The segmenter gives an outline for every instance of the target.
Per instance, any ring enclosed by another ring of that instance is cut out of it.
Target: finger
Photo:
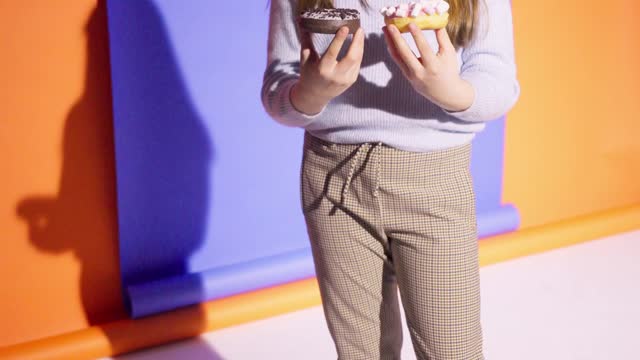
[[[303,49],[301,52],[301,58],[300,65],[303,67],[307,64],[311,56],[311,52],[310,49]]]
[[[389,32],[389,30],[386,25],[383,29],[384,36],[387,44],[387,48],[392,58],[396,63],[399,67],[402,72],[405,76],[408,76],[408,69],[406,65],[401,59],[398,53],[394,43]]]
[[[339,29],[324,55],[322,57],[322,61],[336,61],[340,51],[349,33],[349,29],[345,26]]]
[[[364,40],[365,38],[363,29],[359,28],[354,35],[352,42],[348,51],[345,57],[339,62],[338,66],[346,70],[354,66],[358,66],[361,64],[364,52]]]
[[[311,39],[311,34],[303,29],[300,36],[301,46],[301,65],[303,65],[311,59],[318,57],[313,47]]]
[[[443,28],[435,30],[437,39],[438,40],[439,48],[438,55],[442,55],[448,52],[455,52],[455,48],[450,39],[448,32],[446,28]]]
[[[409,71],[409,74],[413,73],[416,74],[420,72],[423,68],[423,66],[411,50],[406,42],[402,37],[400,32],[395,25],[390,25],[387,27],[390,36],[399,56],[401,60],[406,66]]]
[[[426,40],[420,28],[416,24],[412,23],[409,26],[410,31],[415,42],[422,59],[422,63],[425,67],[428,63],[432,63],[435,59],[436,55]]]

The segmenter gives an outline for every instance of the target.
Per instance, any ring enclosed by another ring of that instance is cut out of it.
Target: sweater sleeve
[[[264,74],[261,95],[263,105],[267,113],[275,120],[284,125],[294,127],[304,127],[311,123],[321,113],[313,115],[307,115],[294,108],[290,100],[290,90],[299,78],[300,64],[300,40],[293,9],[296,7],[295,0],[271,0],[269,24],[267,60],[267,66]]]
[[[469,45],[462,50],[461,78],[470,83],[476,92],[472,105],[468,109],[458,112],[445,112],[461,120],[471,122],[484,122],[501,117],[511,109],[519,97],[520,89],[516,74],[516,69],[514,57],[513,30],[511,5],[509,0],[486,0],[480,2],[477,24],[477,32],[474,39]]]

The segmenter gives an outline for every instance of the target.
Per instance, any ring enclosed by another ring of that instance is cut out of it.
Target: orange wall
[[[0,0],[0,80],[0,182],[0,245],[0,282],[2,289],[0,300],[0,346],[86,327],[90,323],[108,321],[123,316],[120,300],[117,255],[114,170],[106,18],[104,8],[96,10],[96,0]]]
[[[67,0],[63,3],[46,0],[0,0],[0,76],[5,86],[0,87],[0,236],[0,281],[3,295],[0,299],[0,346],[22,342],[123,317],[118,279],[114,172],[106,24],[104,3],[96,9],[97,0]],[[545,0],[534,2],[517,0],[514,4],[516,42],[522,98],[508,119],[504,200],[518,204],[526,227],[640,201],[640,122],[633,106],[640,98],[640,70],[633,65],[640,63],[640,26],[634,19],[640,5],[630,0],[618,2],[608,17],[595,18],[590,9],[600,7],[598,2],[570,0],[562,2]],[[544,13],[546,24],[543,28],[539,8],[555,9]]]
[[[518,205],[523,219],[522,226],[528,227],[609,208],[640,202],[640,60],[640,23],[636,20],[640,9],[640,1],[626,0],[614,2],[603,17],[602,2],[570,0],[513,1],[516,53],[522,93],[519,103],[509,115],[507,125],[504,200]],[[542,12],[538,9],[554,9]]]

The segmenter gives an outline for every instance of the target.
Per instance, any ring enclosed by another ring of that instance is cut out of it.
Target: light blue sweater
[[[361,25],[366,32],[365,50],[360,76],[354,85],[332,101],[318,114],[311,116],[298,112],[291,104],[289,94],[299,75],[300,44],[295,19],[296,0],[271,0],[267,67],[264,76],[262,92],[262,102],[268,114],[278,122],[288,126],[304,128],[313,135],[330,142],[349,144],[367,142],[380,142],[402,150],[423,152],[460,145],[470,142],[476,134],[484,129],[486,122],[501,117],[514,105],[519,95],[514,56],[511,6],[509,0],[481,0],[476,38],[466,48],[458,50],[461,77],[471,84],[475,91],[475,98],[470,108],[464,111],[452,113],[442,109],[417,93],[403,76],[400,70],[388,53],[383,36],[384,17],[377,11],[384,6],[397,5],[397,1],[369,0],[370,8],[362,8],[357,0],[334,0],[335,8],[357,8],[361,13]],[[334,36],[314,34],[312,40],[317,51],[322,54]],[[434,31],[425,31],[425,35],[434,52],[439,49]],[[412,48],[417,53],[413,40],[409,34],[403,34]],[[342,52],[349,46],[346,42]]]

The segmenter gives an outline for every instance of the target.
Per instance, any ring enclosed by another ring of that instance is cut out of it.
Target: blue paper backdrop
[[[268,10],[266,2],[225,2],[226,14],[242,14],[243,19],[239,24],[233,15],[219,16],[220,3],[208,0],[177,1],[173,0],[109,0],[108,5],[114,108],[121,268],[124,292],[133,317],[160,312],[210,299],[313,276],[314,272],[299,200],[299,174],[303,130],[286,128],[272,121],[263,111],[259,97],[266,57]],[[476,141],[472,166],[477,193],[479,230],[482,236],[513,230],[518,226],[518,213],[512,206],[500,206],[502,169],[504,120],[492,122]]]

